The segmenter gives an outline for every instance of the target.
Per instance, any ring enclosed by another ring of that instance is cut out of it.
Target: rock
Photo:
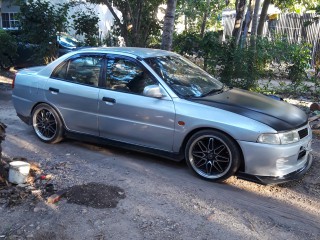
[[[17,187],[24,188],[25,188],[29,185],[27,184],[18,184]]]
[[[56,194],[54,194],[50,196],[47,200],[47,202],[52,204],[58,202],[61,198],[61,196]]]
[[[86,209],[82,209],[82,213],[84,214],[88,212],[88,210]]]
[[[28,239],[30,239],[34,238],[34,235],[33,234],[29,234],[25,237]]]
[[[319,111],[320,109],[320,105],[317,103],[312,103],[310,106],[310,110],[313,111]]]
[[[59,191],[52,195],[47,199],[47,202],[53,204],[51,203],[55,203],[57,202],[65,195],[67,191],[66,190],[63,190]]]
[[[31,193],[34,195],[40,196],[41,194],[41,190],[31,190]]]
[[[312,125],[312,129],[320,129],[320,123]]]
[[[43,212],[47,210],[45,208],[35,207],[33,211],[36,213],[39,212]]]

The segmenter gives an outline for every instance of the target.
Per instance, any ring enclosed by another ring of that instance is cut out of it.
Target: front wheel
[[[32,115],[32,122],[34,130],[36,134],[43,142],[50,143],[56,143],[60,142],[63,138],[63,125],[61,120],[55,109],[54,109],[50,106],[46,104],[40,104],[34,108]]]
[[[187,143],[185,151],[185,158],[188,165],[191,170],[198,176],[207,180],[214,181],[223,181],[235,174],[239,167],[240,166],[241,156],[239,148],[233,139],[227,135],[221,132],[214,130],[204,130],[196,133],[191,137]]]

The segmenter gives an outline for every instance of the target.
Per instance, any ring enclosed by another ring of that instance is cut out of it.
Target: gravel
[[[36,180],[28,186],[29,195],[18,204],[10,206],[0,201],[0,239],[162,239],[293,239],[320,239],[320,162],[318,133],[314,131],[314,162],[312,168],[303,179],[276,186],[264,186],[238,179],[234,177],[221,184],[204,181],[193,176],[184,163],[178,163],[144,154],[106,146],[100,146],[70,139],[54,145],[44,143],[38,140],[31,127],[26,125],[17,118],[11,102],[11,90],[0,90],[0,122],[7,124],[6,139],[2,144],[4,159],[23,158],[38,165],[39,170],[34,176],[51,174],[50,179]],[[74,189],[53,204],[47,202],[47,198],[51,195],[44,190],[47,183],[54,185],[54,193],[63,190]],[[94,196],[100,205],[111,199],[114,205],[97,208]],[[84,196],[88,196],[88,202],[83,203],[79,200]]]

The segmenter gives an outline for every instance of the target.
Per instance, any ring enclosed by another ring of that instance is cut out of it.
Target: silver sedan
[[[138,48],[88,48],[66,54],[48,65],[20,70],[14,80],[13,101],[18,116],[26,123],[32,125],[37,136],[43,141],[49,143],[56,143],[67,137],[92,140],[158,155],[178,161],[185,159],[192,172],[205,180],[222,181],[233,175],[264,184],[271,184],[283,182],[301,177],[310,167],[312,162],[311,147],[312,133],[305,113],[292,105],[258,94],[226,86],[204,71],[181,56],[171,52],[159,50]]]

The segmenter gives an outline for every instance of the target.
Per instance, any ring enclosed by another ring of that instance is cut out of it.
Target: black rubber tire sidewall
[[[239,168],[241,162],[242,156],[241,151],[235,140],[231,138],[231,137],[224,133],[216,130],[202,130],[198,132],[191,136],[186,145],[185,150],[185,159],[189,168],[196,176],[209,181],[217,182],[221,182],[227,179],[235,174]],[[189,156],[189,149],[194,141],[200,137],[206,135],[210,135],[215,136],[219,138],[224,141],[225,144],[227,144],[230,150],[232,157],[231,161],[231,165],[229,169],[223,176],[216,178],[210,179],[212,178],[207,178],[198,174],[193,167],[190,161]]]
[[[63,123],[59,115],[55,109],[49,105],[47,104],[38,104],[34,109],[32,113],[32,125],[36,135],[40,140],[47,143],[51,143],[53,144],[62,141],[64,134],[64,128]],[[49,140],[46,140],[38,136],[38,135],[34,126],[34,114],[40,109],[45,109],[51,112],[54,116],[56,123],[56,132],[54,136],[54,137]]]

